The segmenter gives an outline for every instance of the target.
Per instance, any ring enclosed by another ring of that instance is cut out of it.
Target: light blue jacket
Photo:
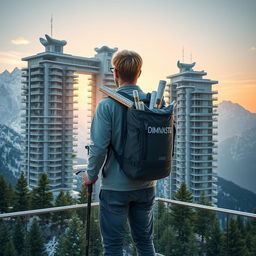
[[[111,144],[117,152],[120,152],[123,146],[123,140],[121,132],[123,120],[125,117],[119,103],[109,97],[101,101],[97,106],[91,127],[91,140],[87,171],[89,179],[93,180],[97,178],[102,166],[105,161],[109,145]],[[106,177],[101,176],[101,189],[120,191],[128,191],[147,188],[155,186],[156,182],[154,181],[146,181],[132,180],[125,175],[121,169],[117,160],[113,157],[109,163],[106,172]],[[133,96],[133,90],[138,90],[140,99],[145,99],[146,95],[137,85],[126,85],[117,89],[117,91],[121,91]]]

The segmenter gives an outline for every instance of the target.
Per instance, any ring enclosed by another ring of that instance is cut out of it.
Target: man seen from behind
[[[97,106],[91,128],[91,141],[87,173],[84,174],[83,179],[84,185],[93,184],[97,179],[102,166],[107,155],[107,160],[104,167],[103,175],[101,175],[100,206],[100,226],[105,256],[122,256],[124,237],[126,233],[126,226],[127,220],[130,226],[132,236],[139,256],[153,256],[155,253],[153,242],[153,211],[152,211],[155,195],[155,181],[145,181],[130,179],[124,173],[115,157],[112,149],[117,152],[122,152],[125,138],[124,129],[126,118],[126,114],[125,107],[116,101],[110,98],[104,98]],[[112,60],[114,77],[118,92],[124,93],[133,96],[133,90],[138,90],[140,100],[146,99],[146,95],[136,83],[141,73],[142,59],[138,53],[132,51],[124,50],[117,53]]]

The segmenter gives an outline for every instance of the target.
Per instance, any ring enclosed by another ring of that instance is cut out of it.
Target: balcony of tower
[[[190,128],[190,132],[191,136],[212,136],[214,132],[213,133],[212,129],[210,129],[207,127],[202,129],[198,129],[198,127],[194,128]]]
[[[211,175],[205,176],[198,176],[190,175],[190,180],[191,184],[196,185],[198,185],[208,183],[208,186],[212,188],[211,189],[215,187],[213,186],[211,186],[217,182],[217,177],[212,177]]]
[[[37,82],[43,83],[44,82],[44,78],[41,76],[37,76],[35,77],[31,77],[30,80],[31,83],[39,83]]]
[[[50,75],[49,83],[50,82],[51,83],[62,84],[63,83],[63,79],[62,78],[55,75]]]
[[[61,184],[62,185],[61,179],[60,181],[54,181],[53,183],[53,181],[49,183],[50,189],[51,187],[50,191],[53,192],[54,190],[54,189],[58,189],[62,188]],[[55,190],[57,191],[59,190]]]
[[[218,176],[217,173],[214,173],[211,168],[207,168],[206,167],[202,168],[192,168],[191,172],[190,174],[196,177],[206,177],[204,176],[209,177],[209,176],[211,177],[215,177],[213,178],[217,181]],[[209,169],[208,170],[208,171],[205,170]]]
[[[51,103],[62,103],[63,102],[62,97],[58,96],[50,96],[48,102]]]
[[[63,89],[63,84],[61,83],[51,81],[50,80],[48,89],[51,90],[55,90],[53,89],[57,90],[56,89],[60,91],[64,90]]]
[[[196,152],[192,152],[194,151],[192,149],[190,153],[192,157],[193,155],[193,157],[196,156],[213,156],[218,154],[211,152],[206,153],[198,152],[200,153]]]
[[[211,109],[219,107],[216,105],[206,104],[208,105],[204,104],[199,104],[201,105],[197,104],[192,103],[190,107],[193,108],[200,108]]]
[[[50,71],[49,72],[49,76],[52,77],[58,77],[62,78],[64,75],[64,73],[62,69],[58,69],[53,67],[49,69]]]
[[[192,157],[190,159],[191,164],[192,163],[210,163],[217,162],[217,159],[211,158],[213,159],[196,159]]]
[[[211,113],[203,113],[193,112],[189,114],[191,117],[196,116],[207,116],[205,117],[214,116],[218,116],[218,113],[213,113],[215,112]]]
[[[51,89],[50,89],[48,93],[48,95],[57,96],[62,96],[63,94],[61,90]]]
[[[34,89],[31,88],[30,94],[32,97],[36,95],[44,95],[44,90],[39,88],[32,88]]]
[[[192,193],[197,191],[198,192],[200,193],[194,193],[194,196],[200,196],[201,191],[204,191],[206,196],[211,196],[215,195],[214,190],[215,192],[215,185],[217,184],[210,182],[206,184],[207,183],[195,183],[191,181],[190,182],[190,188],[192,191]]]
[[[29,65],[29,68],[28,69],[32,72],[30,73],[40,70],[44,70],[44,66],[39,64],[35,64],[35,62],[33,65]]]
[[[33,167],[37,167],[42,168],[44,167],[44,163],[42,162],[35,162],[30,160],[29,162],[29,166]]]
[[[30,102],[33,103],[43,103],[44,102],[44,98],[42,97],[34,96],[33,98],[32,96]]]
[[[43,67],[42,68],[38,68],[33,70],[31,70],[31,77],[37,76],[36,77],[38,76],[40,77],[44,76],[44,74]]]

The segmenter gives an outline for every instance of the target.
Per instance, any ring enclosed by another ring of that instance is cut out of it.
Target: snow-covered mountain
[[[20,117],[21,95],[21,70],[17,68],[15,68],[11,73],[7,71],[7,70],[0,74],[0,124],[4,124],[10,127],[15,130],[15,131],[20,132]]]
[[[0,124],[0,174],[3,174],[13,185],[19,175],[20,166],[21,158],[21,136],[16,132],[12,129],[8,127],[5,125]]]
[[[219,142],[220,142],[228,138],[236,136],[240,136],[245,130],[253,128],[256,128],[256,114],[250,112],[237,103],[234,103],[230,101],[222,101],[218,106],[218,138]]]
[[[246,110],[238,104],[235,104],[229,101],[226,101],[219,104],[219,138],[218,161],[218,171],[220,176],[256,193],[256,187],[255,183],[256,177],[256,156],[255,158],[256,150],[256,114],[250,112]]]

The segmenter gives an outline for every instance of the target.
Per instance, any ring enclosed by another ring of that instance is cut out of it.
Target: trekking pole
[[[90,236],[90,225],[91,209],[91,202],[93,186],[94,185],[90,184],[87,187],[87,195],[88,199],[87,206],[87,212],[86,229],[86,240],[85,255],[88,256],[89,256],[89,252]]]
[[[90,234],[90,226],[91,208],[91,203],[93,187],[93,184],[89,184],[88,186],[87,184],[87,208],[86,225],[86,237],[85,256],[89,256],[89,252]],[[77,175],[84,172],[85,171],[79,171],[75,173]]]
[[[89,184],[88,186],[87,184],[87,208],[86,225],[86,239],[85,252],[85,256],[89,256],[89,252],[90,236],[90,226],[91,208],[91,202],[92,198],[93,184]],[[76,175],[86,172],[81,170],[77,172],[76,171]],[[87,150],[88,156],[89,154],[89,146],[85,146],[85,149]]]
[[[87,187],[87,211],[86,228],[86,240],[85,255],[88,256],[89,256],[89,252],[90,236],[90,226],[91,208],[91,203],[92,195],[93,185],[91,184],[90,183]],[[87,151],[88,156],[89,154],[89,147],[88,145],[84,147]]]

